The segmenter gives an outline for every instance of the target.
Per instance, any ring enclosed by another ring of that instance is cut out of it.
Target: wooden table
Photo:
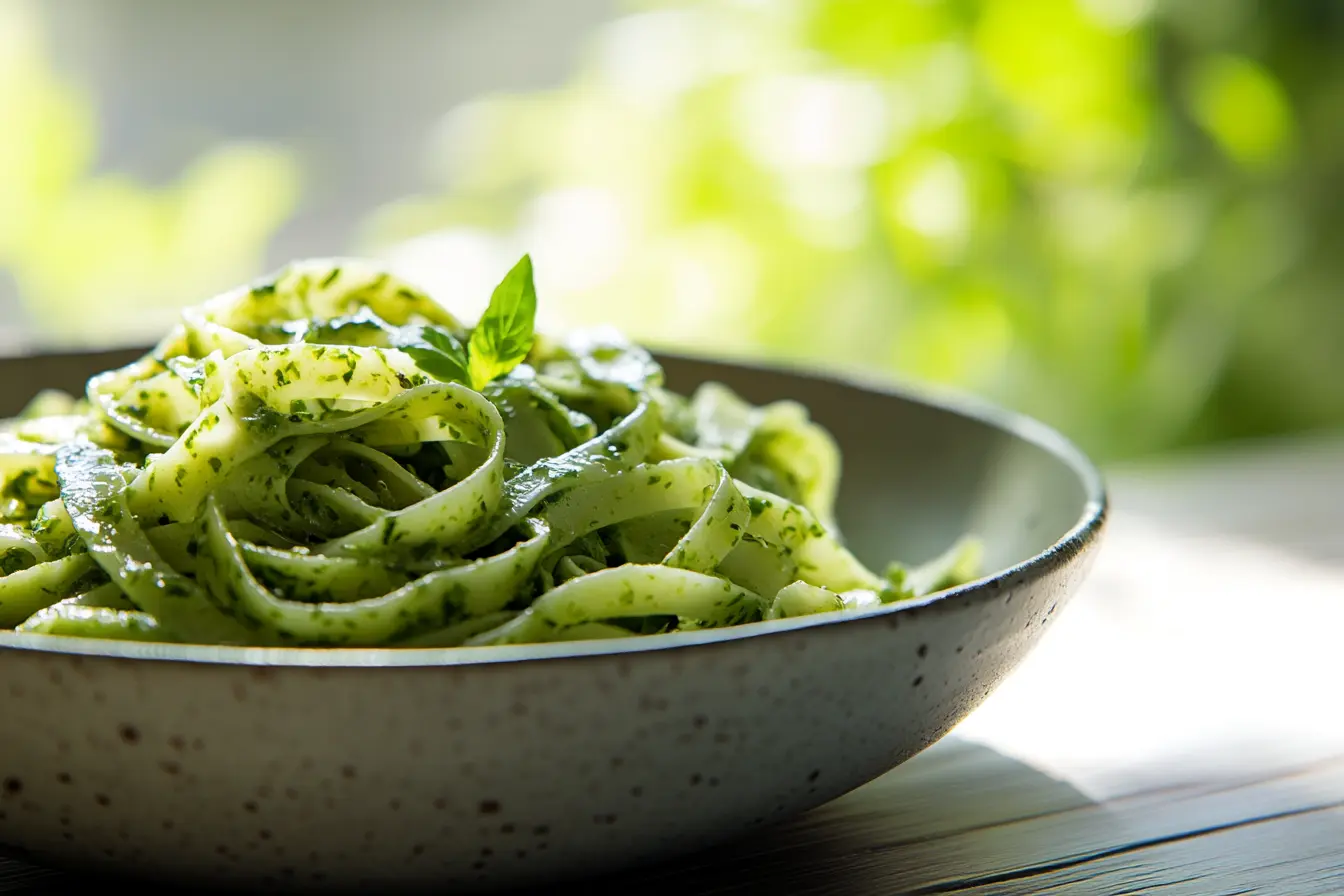
[[[578,889],[599,893],[1087,894],[1195,896],[1344,894],[1344,446],[1342,439],[1270,444],[1110,471],[1115,517],[1092,578],[1033,655],[991,699],[949,737],[884,778],[759,838],[687,859],[652,873]],[[67,893],[71,878],[0,859],[0,892]]]

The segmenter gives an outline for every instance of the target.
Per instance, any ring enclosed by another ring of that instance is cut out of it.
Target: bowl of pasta
[[[981,702],[1035,643],[1084,576],[1105,523],[1106,494],[1093,464],[1052,429],[994,407],[815,373],[651,353],[608,330],[537,335],[531,261],[525,257],[502,281],[471,327],[393,273],[360,259],[305,260],[183,311],[180,323],[149,351],[8,359],[4,390],[41,388],[0,432],[0,841],[56,864],[174,881],[282,888],[392,886],[489,889],[611,872],[754,832],[862,785],[934,742]]]

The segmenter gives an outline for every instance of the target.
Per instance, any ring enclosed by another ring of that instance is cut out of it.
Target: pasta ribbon
[[[464,647],[624,637],[721,627],[808,614],[862,610],[958,584],[974,575],[979,557],[974,541],[961,542],[928,569],[873,572],[846,548],[832,519],[841,454],[831,438],[795,401],[753,406],[720,384],[707,383],[687,398],[664,389],[662,370],[650,354],[607,329],[553,340],[531,334],[535,298],[530,262],[514,268],[475,327],[467,327],[422,292],[368,261],[316,258],[184,310],[180,323],[145,357],[92,378],[83,398],[43,392],[20,418],[0,423],[0,626],[35,635],[234,645]]]

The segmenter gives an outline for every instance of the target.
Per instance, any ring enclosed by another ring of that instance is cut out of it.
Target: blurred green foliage
[[[452,246],[505,244],[534,251],[543,303],[571,323],[612,322],[655,344],[885,371],[976,391],[1055,422],[1099,454],[1115,457],[1209,440],[1321,426],[1344,421],[1344,303],[1339,298],[1344,128],[1344,3],[1179,0],[703,0],[643,3],[596,36],[572,82],[552,91],[488,98],[453,112],[429,157],[440,191],[393,204],[369,224],[367,246],[387,250],[417,236],[417,259],[453,258]]]
[[[360,246],[317,248],[319,254],[364,250],[393,258],[451,300],[479,301],[523,250],[537,258],[541,325],[613,323],[654,345],[884,372],[972,390],[1054,422],[1101,456],[1116,457],[1206,441],[1340,424],[1344,419],[1344,252],[1344,3],[1309,0],[646,0],[594,35],[572,80],[555,90],[484,98],[451,112],[427,154],[428,194],[394,202],[369,220]],[[152,187],[97,167],[97,114],[90,99],[53,71],[31,5],[9,0],[0,6],[0,270],[14,277],[32,327],[47,342],[123,340],[154,335],[180,306],[260,272],[268,244],[296,207],[302,165],[292,151],[267,145],[225,145],[192,163],[173,184]]]
[[[213,293],[254,275],[277,228],[292,214],[297,197],[298,167],[293,155],[274,146],[227,144],[195,160],[173,184],[154,188],[119,174],[96,171],[98,121],[91,98],[54,72],[35,5],[7,0],[0,4],[0,267],[13,277],[33,328],[48,343],[86,343],[153,338],[174,320],[182,304]]]

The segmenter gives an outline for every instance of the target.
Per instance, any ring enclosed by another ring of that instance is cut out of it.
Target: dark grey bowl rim
[[[845,625],[951,607],[957,599],[987,599],[1024,582],[1036,580],[1069,564],[1099,538],[1108,516],[1108,497],[1103,477],[1093,462],[1071,440],[1041,421],[966,394],[925,385],[914,385],[851,372],[840,373],[803,365],[722,359],[686,353],[662,353],[662,357],[701,363],[726,364],[759,372],[801,376],[937,409],[981,422],[1039,447],[1070,469],[1083,485],[1086,498],[1078,520],[1064,536],[1042,552],[1015,565],[963,585],[914,600],[861,611],[846,611],[744,624],[727,628],[619,639],[485,647],[424,648],[367,647],[347,648],[299,647],[250,647],[221,645],[165,644],[0,632],[0,653],[13,650],[37,653],[128,660],[150,660],[221,666],[341,669],[475,666],[625,656],[650,652],[694,648]]]

